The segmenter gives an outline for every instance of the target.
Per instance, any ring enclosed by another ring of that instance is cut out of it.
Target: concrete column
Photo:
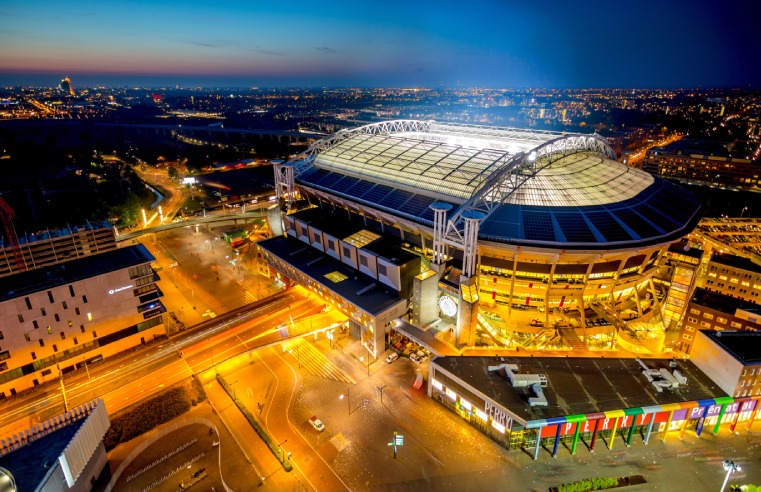
[[[596,419],[595,422],[594,428],[590,445],[590,451],[594,451],[594,449],[596,442],[598,434],[599,423],[603,420],[601,419]]]
[[[536,430],[537,434],[534,452],[533,459],[536,460],[538,459],[539,452],[541,445],[541,437],[542,427],[541,427],[537,429]]]
[[[726,410],[727,404],[725,403],[726,404],[722,404],[720,412],[717,418],[717,421],[713,429],[712,433],[715,435],[718,433],[722,420]]]
[[[558,450],[560,439],[561,424],[557,424],[557,428],[553,447],[552,458],[556,458]]]
[[[650,414],[650,421],[649,421],[644,441],[645,445],[647,445],[649,441],[656,415],[657,414],[654,413]]]
[[[446,229],[447,213],[454,207],[450,204],[441,202],[434,202],[429,206],[434,212],[434,226],[432,246],[433,254],[433,263],[438,264],[443,264],[446,260],[446,245],[444,239]]]

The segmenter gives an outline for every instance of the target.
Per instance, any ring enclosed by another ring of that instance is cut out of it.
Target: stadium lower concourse
[[[480,346],[500,348],[605,350],[616,347],[642,354],[663,352],[665,331],[681,318],[691,280],[672,282],[672,275],[685,275],[673,262],[682,247],[681,239],[692,231],[700,217],[701,203],[688,191],[648,173],[616,162],[614,153],[603,138],[595,134],[564,134],[544,131],[449,124],[399,119],[342,131],[314,143],[308,150],[285,163],[275,163],[275,185],[283,210],[282,232],[258,244],[273,273],[285,283],[299,282],[347,314],[352,332],[375,358],[384,351],[384,336],[395,327],[412,326],[427,333],[456,350]]]

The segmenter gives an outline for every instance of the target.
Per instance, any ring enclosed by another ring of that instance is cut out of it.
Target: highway
[[[219,317],[180,333],[168,339],[149,344],[144,348],[120,355],[64,376],[65,391],[69,408],[98,397],[103,398],[110,414],[151,394],[234,356],[255,348],[278,342],[293,334],[293,326],[301,330],[300,336],[313,326],[315,322],[294,324],[288,332],[278,329],[282,318],[288,315],[295,320],[318,313],[324,308],[324,304],[294,292],[285,292],[247,306],[240,312],[229,317]],[[63,393],[59,384],[52,383],[4,401],[0,406],[0,434],[6,435],[20,431],[61,412],[63,408]]]

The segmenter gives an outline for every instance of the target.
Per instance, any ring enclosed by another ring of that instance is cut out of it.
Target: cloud
[[[261,49],[255,49],[256,52],[261,54],[273,56],[287,56],[286,53],[277,51]]]
[[[334,54],[338,52],[334,49],[329,47],[316,47],[313,49],[329,54]]]

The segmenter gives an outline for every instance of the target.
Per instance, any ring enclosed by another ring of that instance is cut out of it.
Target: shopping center
[[[580,448],[592,451],[603,446],[609,449],[633,444],[637,440],[646,444],[655,439],[666,440],[690,432],[700,436],[703,432],[718,433],[722,426],[734,432],[737,425],[749,430],[758,416],[759,398],[732,398],[689,360],[541,357],[438,357],[430,363],[428,394],[460,416],[466,422],[480,430],[508,449],[524,449],[537,460],[543,451],[554,457],[560,452],[576,453]]]

